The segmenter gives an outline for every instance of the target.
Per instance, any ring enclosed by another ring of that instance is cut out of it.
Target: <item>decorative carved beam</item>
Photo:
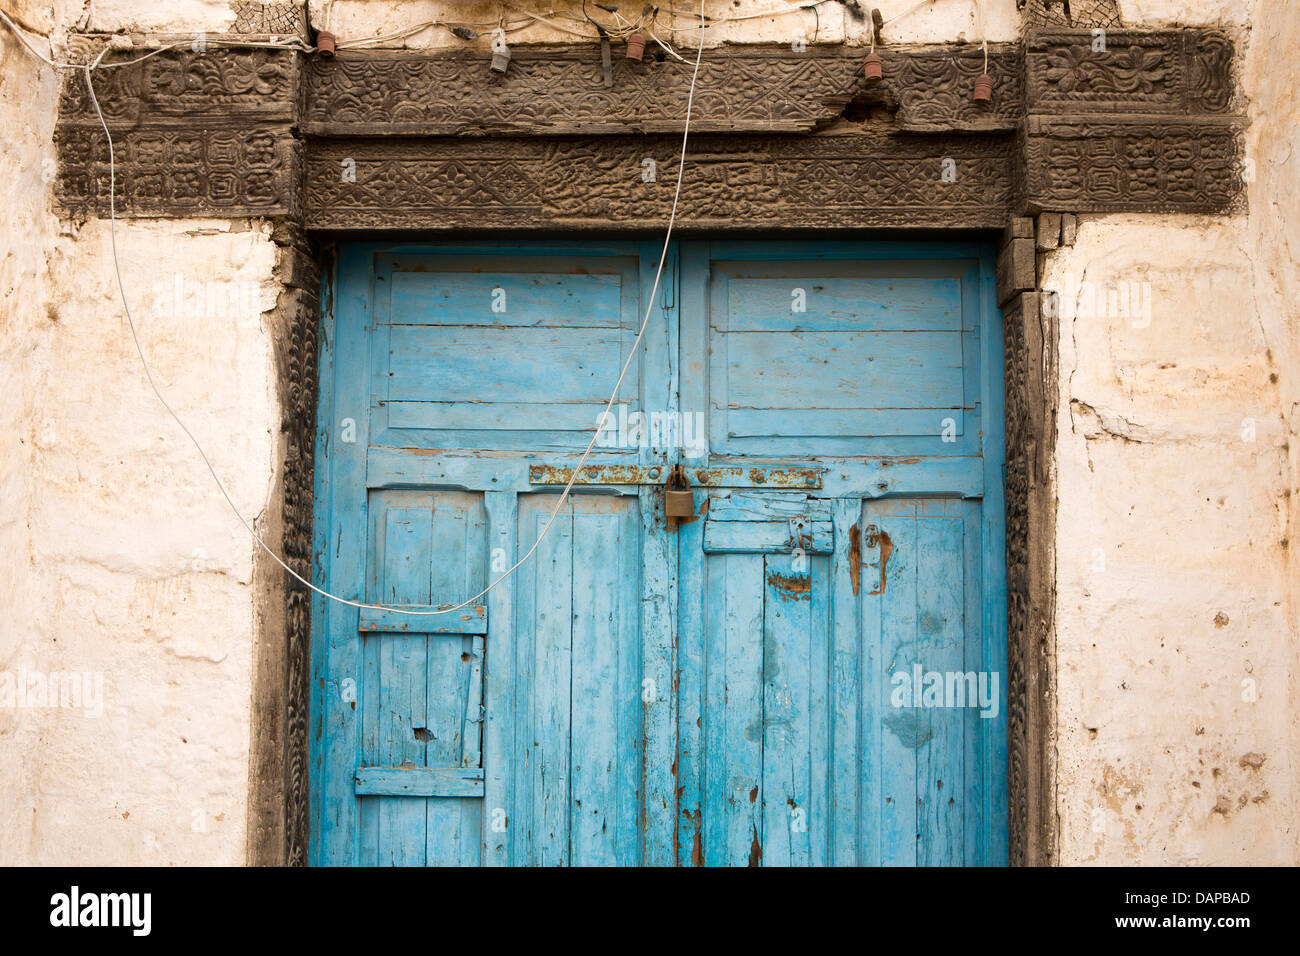
[[[1090,32],[1037,32],[1026,38],[1025,199],[1027,210],[1191,212],[1233,212],[1243,201],[1240,136],[1246,124],[1232,83],[1233,46],[1223,34],[1191,30],[1172,30],[1155,32],[1110,31],[1100,40]]]
[[[306,222],[309,228],[329,230],[514,228],[518,229],[654,228],[667,220],[673,196],[679,137],[626,137],[519,139],[322,140],[309,143]],[[801,137],[699,136],[690,145],[678,213],[680,226],[729,230],[794,228],[903,227],[999,228],[1011,214],[1015,195],[1015,145],[1013,136],[894,136],[883,132]],[[642,181],[647,157],[656,163],[656,182]],[[355,167],[355,183],[343,174]]]
[[[117,171],[116,209],[120,216],[295,216],[300,208],[301,142],[295,135],[301,84],[299,55],[287,51],[214,49],[205,52],[177,51],[159,54],[132,66],[92,71],[95,95],[113,136]],[[73,71],[64,77],[55,139],[61,168],[54,193],[61,208],[71,216],[108,216],[108,146],[85,84],[85,72]]]
[[[970,45],[884,47],[885,79],[873,87],[861,77],[861,48],[723,47],[706,55],[696,96],[691,157],[682,212],[685,224],[722,229],[1001,226],[1011,213],[1046,211],[1230,212],[1242,205],[1241,134],[1245,121],[1232,81],[1233,45],[1219,32],[1168,30],[1155,32],[1110,31],[1101,50],[1091,32],[1032,32],[1022,45],[990,48],[989,70],[997,77],[992,104],[980,107],[971,96],[974,78],[984,68],[982,52]],[[641,158],[655,158],[665,176],[677,151],[656,138],[680,132],[689,78],[689,67],[673,60],[619,61],[613,88],[604,88],[598,58],[587,46],[519,48],[505,77],[489,72],[485,53],[350,53],[326,59],[267,49],[166,52],[128,67],[94,72],[96,91],[117,144],[119,214],[142,216],[274,216],[324,229],[639,228],[664,218],[666,190],[640,180]],[[62,166],[55,191],[62,211],[74,216],[107,214],[107,150],[79,73],[66,78],[56,136]],[[943,178],[937,165],[947,158],[957,179]]]
[[[614,87],[605,88],[598,47],[588,45],[515,47],[507,74],[492,74],[482,51],[340,54],[332,58],[311,57],[306,68],[305,133],[330,136],[603,135],[682,132],[693,64],[649,55],[642,62],[621,58],[613,66]],[[920,131],[1014,131],[1021,111],[1020,56],[1017,45],[991,45],[988,69],[995,79],[993,102],[976,105],[971,94],[975,78],[985,69],[979,48],[916,46],[883,49],[885,80],[873,84],[864,79],[862,48],[812,47],[796,54],[787,46],[755,45],[725,47],[707,52],[700,69],[690,128],[697,133],[806,133],[833,123],[855,98],[896,107],[900,129]]]

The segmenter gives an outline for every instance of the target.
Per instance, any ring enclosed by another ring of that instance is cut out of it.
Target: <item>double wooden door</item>
[[[993,864],[1006,862],[1005,597],[1002,517],[1001,324],[993,302],[990,251],[976,245],[698,241],[671,244],[652,301],[660,244],[578,241],[343,247],[326,294],[315,520],[316,583],[336,594],[381,606],[424,610],[465,600],[495,581],[536,544],[530,560],[461,612],[418,617],[318,600],[313,627],[312,856],[316,863],[378,865],[702,865]],[[662,486],[677,468],[693,490],[690,516],[667,517]],[[601,421],[599,443],[558,513],[559,492]],[[634,355],[611,415],[601,415],[627,356]]]

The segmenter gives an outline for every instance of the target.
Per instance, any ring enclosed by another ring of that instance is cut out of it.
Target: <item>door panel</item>
[[[525,841],[522,862],[544,865],[628,865],[638,863],[642,718],[641,699],[641,523],[636,496],[580,495],[571,498],[542,542],[532,563],[524,568],[517,590],[515,691],[519,760],[515,763],[516,839]],[[537,538],[559,496],[528,495],[519,504],[519,542],[526,551]]]
[[[708,408],[712,452],[725,455],[969,454],[978,449],[979,345],[978,260],[968,259],[827,260],[818,256],[817,261],[712,259],[709,264],[708,316],[703,345],[709,354]]]
[[[792,532],[783,553],[711,548],[710,524],[682,542],[684,608],[679,635],[684,669],[682,715],[699,714],[700,734],[683,725],[683,752],[695,758],[687,770],[699,803],[688,799],[680,816],[680,843],[699,850],[691,862],[712,865],[949,865],[996,860],[999,846],[984,843],[991,824],[983,784],[1005,752],[996,744],[1006,712],[1000,661],[986,657],[982,635],[979,503],[952,499],[810,501],[810,516],[830,506],[836,513],[833,553],[825,556],[796,551]],[[731,515],[715,495],[706,512]],[[688,591],[687,581],[702,579],[700,592]]]
[[[392,780],[419,770],[452,772],[480,768],[483,634],[396,632],[379,623],[360,633],[362,674],[358,689],[362,728],[359,776],[377,779],[364,768],[387,769]],[[392,605],[427,606],[433,600],[460,601],[486,584],[485,525],[481,496],[451,491],[381,491],[371,495],[367,599]],[[453,865],[477,863],[481,800],[444,795],[427,797],[392,793],[360,796],[361,862],[373,865]],[[399,625],[420,627],[420,618],[408,618]]]
[[[381,255],[376,262],[376,324],[371,404],[377,444],[480,450],[506,450],[530,448],[583,449],[598,421],[640,326],[638,259],[634,256],[479,256]],[[621,388],[620,401],[635,406],[641,365],[634,362]]]

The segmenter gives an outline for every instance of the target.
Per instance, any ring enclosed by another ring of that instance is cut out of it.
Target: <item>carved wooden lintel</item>
[[[309,135],[359,136],[576,136],[681,133],[694,63],[648,56],[641,62],[623,58],[613,64],[613,88],[604,87],[600,58],[592,46],[517,47],[506,75],[487,71],[481,51],[461,51],[432,55],[387,52],[312,58],[306,66],[304,129]],[[988,68],[995,81],[993,102],[978,106],[971,97],[974,80],[984,69],[983,53],[975,47],[914,46],[884,52],[884,81],[868,82],[862,72],[862,50],[815,46],[796,54],[787,46],[755,45],[725,47],[709,52],[700,66],[690,128],[697,133],[806,133],[835,122],[851,102],[878,103],[897,109],[899,129],[931,131],[1013,131],[1022,103],[1019,46],[998,43],[989,48]]]
[[[367,231],[389,229],[646,229],[666,222],[673,201],[680,137],[624,137],[573,139],[326,140],[309,144],[306,221],[309,228],[334,231]],[[702,136],[692,139],[676,219],[680,227],[722,230],[869,227],[873,226],[999,228],[1011,213],[1014,196],[1014,137],[895,137],[880,132],[806,137]],[[357,182],[347,182],[348,164],[355,164]],[[653,162],[654,181],[644,178]]]
[[[861,48],[737,46],[707,52],[697,87],[682,213],[685,224],[718,229],[1000,226],[1013,213],[1040,211],[1231,212],[1242,202],[1240,97],[1233,86],[1231,41],[1217,31],[1109,31],[1101,49],[1092,31],[1031,32],[1020,44],[990,46],[988,71],[996,78],[992,103],[979,106],[970,94],[984,66],[983,52],[972,45],[882,47],[885,79],[870,85],[861,75]],[[509,228],[646,228],[666,215],[674,150],[665,138],[680,134],[691,69],[674,59],[618,62],[612,89],[604,87],[595,47],[518,47],[505,77],[490,72],[479,50],[432,53],[354,52],[325,59],[265,48],[169,51],[132,66],[95,72],[96,92],[116,142],[119,214],[139,216],[271,216],[330,230]],[[56,194],[62,212],[79,217],[107,213],[107,151],[79,72],[67,76],[56,135],[61,165]],[[642,177],[646,157],[658,165],[658,187]]]

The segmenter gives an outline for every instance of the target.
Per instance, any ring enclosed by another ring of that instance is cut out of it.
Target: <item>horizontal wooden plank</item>
[[[407,488],[446,487],[480,490],[525,492],[532,489],[535,483],[530,480],[530,465],[528,460],[514,454],[455,453],[446,451],[445,442],[435,448],[409,447],[370,447],[367,460],[367,485],[371,488]],[[598,450],[590,459],[594,463],[634,460],[634,453],[603,453]]]
[[[708,521],[779,521],[799,517],[809,520],[831,520],[830,503],[827,499],[811,499],[808,495],[773,491],[750,492],[746,491],[738,491],[709,497]]]
[[[684,468],[691,485],[713,488],[819,490],[826,497],[879,497],[884,495],[926,494],[980,497],[984,489],[983,458],[957,455],[949,457],[870,457],[864,458],[824,457],[804,468],[777,468],[720,462],[710,466]],[[516,458],[429,452],[418,448],[371,447],[367,462],[367,485],[370,489],[443,487],[524,492],[566,483],[569,468],[558,464],[540,465]],[[657,478],[642,478],[656,467],[607,462],[585,467],[582,484],[635,492],[640,483],[661,483],[666,476],[661,468]]]
[[[733,332],[845,331],[956,331],[962,327],[961,279],[954,277],[880,275],[866,278],[820,275],[821,263],[805,264],[806,275],[762,278],[754,277],[734,277],[727,280],[727,330]]]
[[[929,407],[925,408],[876,408],[872,409],[776,408],[732,408],[726,410],[726,433],[728,437],[787,437],[796,438],[808,436],[853,437],[917,436],[934,436],[948,433],[955,437],[963,433],[964,408],[956,407]]]
[[[451,613],[440,615],[422,615],[404,614],[392,609],[361,608],[358,630],[364,632],[423,634],[474,635],[487,634],[486,605],[472,605]],[[412,605],[400,608],[407,611],[420,611],[437,610],[433,607]]]
[[[506,327],[552,327],[619,328],[622,324],[622,280],[619,274],[499,273],[492,272],[394,271],[391,276],[390,322],[395,325],[479,326]]]
[[[481,768],[404,767],[359,767],[355,774],[355,791],[358,796],[464,797],[481,798],[484,794],[484,774]]]
[[[522,431],[545,430],[594,432],[606,407],[604,402],[517,403],[513,402],[419,402],[391,401],[380,404],[388,409],[388,426],[394,428],[516,430]]]
[[[906,129],[944,130],[978,128],[1013,130],[1021,98],[1020,49],[1012,43],[989,43],[987,59],[981,46],[910,44],[883,57],[883,81],[873,86],[862,76],[862,49],[855,45],[810,42],[799,50],[792,49],[787,42],[730,44],[713,48],[698,66],[698,83],[693,83],[693,57],[668,57],[651,43],[643,59],[614,55],[606,82],[596,47],[590,43],[513,45],[509,68],[503,75],[488,70],[489,51],[481,47],[438,51],[340,50],[335,57],[305,57],[306,91],[302,121],[307,135],[352,136],[550,136],[566,134],[676,133],[681,130],[692,85],[708,95],[694,97],[691,132],[808,133],[835,120],[856,95],[897,102],[899,124]],[[970,96],[970,79],[985,70],[995,77],[992,104],[975,103]]]
[[[509,328],[422,326],[396,325],[389,330],[388,393],[389,400],[452,401],[500,401],[530,403],[607,401],[634,335],[630,330],[575,328]],[[621,396],[636,395],[638,374],[635,362],[624,381]]]
[[[771,333],[730,332],[711,336],[715,367],[721,350],[726,365],[715,370],[714,401],[719,404],[736,407],[841,409],[954,407],[963,404],[963,344],[961,332],[803,332]]]
[[[807,467],[687,467],[683,471],[692,486],[715,487],[754,487],[800,489],[818,489],[821,485],[821,476],[825,469],[819,466]],[[593,485],[608,486],[658,484],[666,481],[667,471],[661,466],[612,464],[614,465],[585,465],[575,485]],[[560,465],[530,465],[529,480],[536,485],[565,485],[572,474],[571,467]]]
[[[351,233],[407,229],[450,234],[467,230],[596,230],[639,229],[670,214],[674,190],[663,186],[673,174],[681,138],[634,135],[609,137],[486,139],[313,139],[306,160],[307,228]],[[900,136],[876,124],[861,124],[852,134],[805,137],[751,136],[696,136],[684,171],[678,226],[736,232],[827,228],[839,230],[889,226],[905,229],[1002,228],[1013,211],[1017,165],[1016,142],[1013,136]],[[638,182],[642,159],[649,157],[658,161],[658,184]],[[956,161],[957,181],[938,184],[944,158]],[[340,182],[341,163],[355,162],[356,182]],[[934,189],[899,188],[897,183],[935,183]]]
[[[787,553],[793,549],[791,523],[786,521],[723,522],[705,521],[703,550],[707,552],[736,553]],[[808,554],[830,554],[833,546],[833,529],[831,521],[813,521],[800,532],[800,543]]]

